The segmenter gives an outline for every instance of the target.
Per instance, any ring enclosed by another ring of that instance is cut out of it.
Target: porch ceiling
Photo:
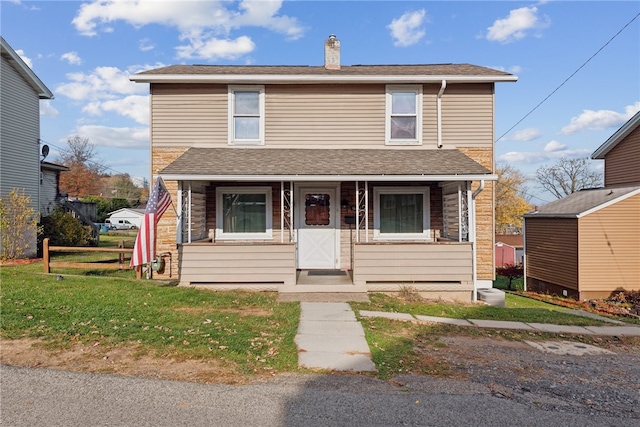
[[[159,172],[166,180],[309,180],[326,179],[382,180],[395,181],[407,179],[424,181],[431,180],[461,180],[496,179],[492,172],[456,149],[282,149],[258,147],[245,148],[230,147],[226,148],[189,148],[183,155]]]

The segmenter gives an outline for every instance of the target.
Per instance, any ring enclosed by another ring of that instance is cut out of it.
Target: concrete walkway
[[[472,319],[464,320],[418,315],[414,316],[404,313],[397,313],[381,312],[360,310],[359,313],[361,317],[383,317],[397,320],[414,321],[429,323],[440,323],[464,326],[499,329],[525,330],[558,333],[567,333],[593,335],[614,336],[640,336],[640,327],[626,324],[613,326],[586,326],[560,325],[537,323],[531,323],[508,321],[503,321]]]
[[[355,314],[347,302],[301,302],[301,317],[295,341],[298,348],[298,363],[300,367],[324,369],[340,371],[375,371],[376,367],[371,358],[371,353],[365,338],[363,326],[356,320]],[[613,326],[581,326],[472,319],[455,319],[400,313],[360,310],[359,315],[363,317],[377,317],[395,320],[423,323],[439,323],[467,327],[537,331],[543,332],[611,336],[640,336],[640,327],[627,324],[617,324]]]
[[[372,360],[370,350],[365,339],[363,326],[356,320],[355,315],[349,304],[342,302],[301,302],[301,316],[298,330],[295,340],[298,350],[298,363],[301,367],[326,369],[344,371],[376,371],[375,365]]]

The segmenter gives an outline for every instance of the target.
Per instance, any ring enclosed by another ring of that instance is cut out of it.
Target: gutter
[[[319,83],[374,83],[378,84],[411,83],[439,83],[445,80],[457,83],[481,83],[514,82],[519,78],[512,75],[488,76],[470,75],[472,76],[452,75],[429,76],[425,75],[343,75],[338,74],[326,75],[313,74],[303,75],[297,74],[293,75],[273,74],[208,74],[204,75],[192,74],[135,74],[129,76],[129,80],[140,83],[213,83],[236,84],[255,84],[259,82],[263,84],[296,84]]]
[[[442,148],[442,128],[441,107],[441,98],[446,88],[447,82],[444,78],[441,82],[441,87],[437,95],[437,147]]]
[[[481,178],[479,187],[472,193],[472,202],[473,222],[472,227],[474,239],[473,238],[472,253],[472,258],[473,270],[472,274],[473,282],[473,302],[477,302],[477,291],[478,287],[477,272],[477,244],[476,221],[476,199],[479,194],[484,190],[485,186],[485,180]]]

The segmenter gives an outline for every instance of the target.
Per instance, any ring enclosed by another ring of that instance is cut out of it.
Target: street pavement
[[[346,375],[281,375],[270,381],[241,386],[215,385],[125,377],[114,375],[82,373],[48,369],[21,368],[2,365],[0,369],[0,425],[13,427],[32,426],[157,426],[226,426],[445,426],[458,425],[481,426],[579,426],[584,427],[617,426],[637,426],[639,420],[545,410],[533,405],[528,406],[492,395],[486,387],[469,382],[412,376],[396,377],[402,384],[394,384],[364,376]]]

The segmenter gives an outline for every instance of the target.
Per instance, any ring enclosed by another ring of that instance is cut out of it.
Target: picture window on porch
[[[222,187],[217,189],[216,201],[217,209],[216,224],[217,222],[216,233],[218,239],[272,239],[272,196],[270,187],[252,187],[248,188]]]
[[[381,239],[392,239],[421,240],[430,238],[429,228],[430,224],[429,197],[429,188],[403,187],[383,187],[374,189],[374,237]]]
[[[264,119],[265,115],[264,86],[229,86],[229,143],[236,145],[257,145],[264,144]]]
[[[387,86],[386,93],[386,140],[387,144],[422,144],[422,86],[410,85],[412,86]]]

